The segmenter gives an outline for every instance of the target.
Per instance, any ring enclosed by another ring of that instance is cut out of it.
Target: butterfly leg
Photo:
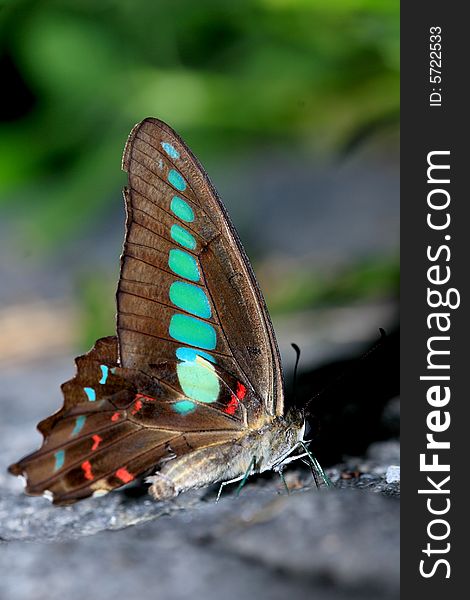
[[[319,474],[323,481],[327,487],[334,487],[333,483],[328,476],[324,471],[315,456],[311,453],[304,441],[300,441],[299,443],[305,451],[304,455],[308,456],[309,461],[308,464],[310,465],[315,482],[318,488],[319,486],[316,474]]]
[[[227,481],[222,482],[220,485],[217,496],[215,502],[218,503],[223,489],[225,486],[239,481],[243,479],[246,475],[242,475],[238,477]]]
[[[299,455],[291,455],[303,444],[299,441],[290,449],[282,456],[278,459],[276,463],[272,467],[272,469],[277,472],[284,468],[285,465],[298,459],[300,459],[309,455],[305,452]]]
[[[281,461],[282,462],[276,464],[273,468],[275,469],[273,470],[278,470],[281,466],[282,468],[286,465],[296,460],[301,459],[309,455],[307,453],[303,453],[301,454],[287,457]]]
[[[257,457],[253,456],[249,466],[244,475],[240,483],[237,488],[236,493],[237,497],[239,495],[248,478],[252,473],[256,463],[256,458]]]
[[[236,495],[238,496],[246,481],[252,472],[256,463],[256,457],[253,457],[250,463],[248,468],[244,474],[239,476],[235,478],[221,483],[215,502],[218,503],[223,489],[226,485],[240,481],[240,483],[236,491]]]
[[[281,466],[278,471],[280,477],[282,481],[288,495],[290,495],[290,491],[286,481],[285,477],[283,473],[283,467]]]

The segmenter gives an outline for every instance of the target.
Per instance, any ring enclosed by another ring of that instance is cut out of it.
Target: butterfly
[[[12,474],[25,476],[27,494],[48,496],[56,505],[66,505],[91,496],[101,495],[146,476],[152,498],[166,501],[185,491],[221,482],[244,481],[248,475],[273,469],[280,471],[304,443],[305,417],[301,410],[294,408],[285,411],[283,377],[277,343],[266,305],[245,251],[215,188],[197,158],[172,128],[156,118],[146,118],[132,129],[124,151],[122,169],[128,173],[128,185],[124,190],[127,218],[117,295],[117,336],[99,339],[90,352],[76,359],[77,374],[63,385],[64,407],[37,425],[44,438],[41,448],[8,468]]]

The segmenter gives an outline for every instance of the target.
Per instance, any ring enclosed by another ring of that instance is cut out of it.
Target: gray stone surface
[[[231,490],[215,505],[215,488],[186,494],[169,503],[155,503],[146,496],[133,497],[123,491],[85,501],[69,507],[57,508],[44,498],[28,498],[18,491],[3,491],[0,496],[0,537],[3,542],[1,553],[0,598],[37,600],[82,599],[91,596],[106,599],[121,594],[137,597],[151,593],[153,597],[179,600],[187,597],[231,600],[241,597],[284,599],[289,594],[322,600],[398,598],[399,522],[398,483],[386,484],[385,470],[371,464],[370,472],[344,480],[343,466],[329,470],[336,488],[319,490],[312,484],[309,472],[291,468],[287,474],[287,481],[292,490],[288,496],[277,477],[254,478],[237,497]]]
[[[25,498],[12,493],[1,495],[1,538],[6,541],[1,551],[2,571],[0,596],[9,599],[81,599],[88,596],[109,598],[119,593],[138,597],[151,592],[155,598],[222,598],[229,600],[241,597],[285,598],[287,593],[322,599],[398,597],[398,501],[373,492],[373,485],[366,490],[301,488],[286,496],[277,480],[254,481],[237,497],[229,494],[215,505],[213,494],[192,493],[166,504],[158,504],[144,498],[129,498],[121,492],[65,508],[55,508],[42,498]]]

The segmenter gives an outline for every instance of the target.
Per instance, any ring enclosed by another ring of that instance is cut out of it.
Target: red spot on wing
[[[84,477],[88,480],[92,480],[94,479],[94,475],[93,475],[90,461],[84,461],[81,465],[81,467],[84,472]]]
[[[225,407],[224,412],[229,415],[234,415],[237,409],[238,401],[238,399],[232,394],[231,398],[227,406]]]
[[[236,395],[239,400],[243,400],[246,395],[247,389],[241,382],[237,382],[237,388]]]
[[[142,408],[142,401],[140,400],[136,400],[133,407],[131,411],[131,414],[134,415]]]
[[[93,442],[92,451],[95,451],[99,446],[99,444],[104,440],[98,435],[96,434],[92,436]]]
[[[115,474],[117,478],[121,480],[123,483],[127,483],[133,480],[134,479],[134,475],[130,474],[125,467],[118,469]]]
[[[121,416],[121,413],[119,412],[115,412],[111,417],[111,421],[115,422],[119,420]]]
[[[242,383],[238,381],[237,386],[236,395],[232,393],[231,399],[224,410],[225,414],[234,415],[237,409],[239,401],[243,400],[246,395],[247,389]]]

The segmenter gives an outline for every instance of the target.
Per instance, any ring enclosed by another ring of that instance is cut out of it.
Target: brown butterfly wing
[[[201,165],[178,135],[167,125],[157,119],[147,118],[134,128],[127,143],[122,166],[128,173],[129,186],[125,192],[127,211],[127,228],[118,293],[118,332],[121,366],[152,374],[151,366],[174,361],[177,349],[183,345],[209,352],[220,369],[249,390],[244,399],[248,426],[258,426],[275,415],[283,414],[283,383],[278,349],[266,306],[243,248],[217,193]],[[176,280],[182,289],[190,285],[190,299],[171,293]],[[190,333],[184,341],[186,321],[202,334]],[[207,312],[201,310],[197,297],[205,299]],[[203,336],[208,327],[213,337]]]
[[[175,415],[171,404],[182,399],[178,393],[160,389],[154,379],[138,373],[119,368],[117,362],[117,338],[111,337],[98,340],[90,352],[76,359],[77,373],[73,379],[63,384],[64,404],[60,411],[41,422],[38,427],[45,438],[41,448],[10,467],[10,473],[25,476],[27,481],[26,492],[32,495],[51,494],[54,504],[65,505],[95,494],[102,494],[132,481],[146,472],[150,472],[160,461],[171,459],[209,444],[220,443],[235,439],[239,436],[241,413],[233,411],[225,417],[225,429],[220,431],[219,411],[210,406],[198,406],[197,418],[188,414],[178,428],[174,428]],[[138,393],[136,385],[144,392],[152,392],[156,397]],[[204,423],[204,430],[200,430],[201,419]]]
[[[126,191],[127,227],[118,293],[118,337],[100,339],[89,353],[76,359],[77,375],[63,386],[64,407],[38,425],[45,439],[41,448],[9,468],[12,473],[26,475],[28,494],[50,493],[55,504],[65,504],[122,486],[171,459],[211,445],[235,441],[249,429],[261,426],[283,410],[282,376],[276,342],[266,307],[241,244],[217,195],[202,167],[179,137],[168,126],[154,119],[147,119],[135,127],[126,146],[123,163],[129,175],[129,187]]]

